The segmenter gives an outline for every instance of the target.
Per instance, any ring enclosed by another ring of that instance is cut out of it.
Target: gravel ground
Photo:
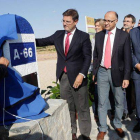
[[[51,82],[56,81],[56,68],[57,58],[57,54],[55,53],[48,53],[46,54],[37,54],[38,69],[39,73],[40,88],[44,90],[45,89],[48,87],[46,86],[50,86],[55,85]]]

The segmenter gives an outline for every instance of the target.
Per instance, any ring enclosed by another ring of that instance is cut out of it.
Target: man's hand
[[[78,88],[82,83],[83,81],[83,77],[84,79],[83,75],[79,74],[76,78],[76,79],[73,85],[74,88]]]
[[[123,88],[127,88],[129,84],[129,80],[123,80],[122,86]]]
[[[94,82],[95,78],[95,75],[93,75],[92,79]]]
[[[137,66],[135,66],[140,72],[140,64],[139,63],[135,65]]]
[[[2,64],[6,66],[6,68],[9,64],[9,61],[5,58],[4,57],[0,57],[0,64]]]

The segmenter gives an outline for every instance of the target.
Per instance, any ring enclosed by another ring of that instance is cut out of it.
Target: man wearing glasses
[[[59,78],[60,84],[60,92],[61,98],[67,100],[69,108],[71,120],[72,136],[72,140],[77,140],[76,134],[77,130],[76,119],[76,110],[78,114],[78,119],[79,127],[81,134],[81,138],[82,136],[84,140],[90,140],[89,135],[90,135],[91,127],[91,121],[89,107],[88,101],[87,80],[87,74],[91,61],[91,43],[88,34],[77,29],[76,26],[78,22],[79,16],[77,11],[73,9],[67,9],[63,14],[63,21],[62,19],[64,30],[60,30],[55,32],[54,34],[49,37],[48,37],[41,39],[36,39],[36,45],[39,46],[55,45],[55,46],[57,53],[58,58],[57,61],[57,73],[56,71],[57,81]]]
[[[125,95],[124,99],[125,97],[124,102],[124,111],[122,119],[126,119],[127,117],[133,113],[133,111],[132,107],[135,108],[135,100],[134,87],[132,79],[131,78],[128,88],[126,88],[126,93],[123,94]],[[131,14],[129,14],[125,16],[123,22],[123,26],[124,32],[125,30],[128,34],[132,28],[133,29],[134,26],[136,22],[136,18]]]
[[[115,11],[110,11],[105,14],[104,20],[105,22],[105,31],[102,31],[98,33],[96,33],[95,40],[95,46],[93,58],[93,81],[95,77],[97,74],[98,92],[98,109],[99,121],[100,125],[99,126],[99,132],[97,138],[97,140],[103,140],[107,130],[107,119],[108,99],[110,87],[111,86],[115,101],[115,116],[113,122],[116,131],[118,135],[122,138],[126,135],[125,134],[121,127],[122,127],[121,119],[123,114],[123,100],[124,102],[123,88],[127,88],[129,84],[130,75],[131,71],[131,54],[130,39],[129,34],[115,27],[118,21],[118,15]]]
[[[129,14],[125,16],[123,22],[123,27],[125,30],[125,31],[129,33],[130,31],[134,26],[136,22],[136,19],[133,15]]]

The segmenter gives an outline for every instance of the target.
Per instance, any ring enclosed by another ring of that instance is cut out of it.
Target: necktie
[[[70,44],[69,41],[69,37],[71,34],[72,33],[67,33],[66,39],[65,42],[65,55],[66,57],[69,49]],[[66,65],[64,68],[64,72],[66,73],[67,72]]]
[[[108,69],[111,65],[111,45],[110,36],[111,32],[108,32],[108,36],[106,44],[105,51],[104,64],[105,68],[107,68]]]

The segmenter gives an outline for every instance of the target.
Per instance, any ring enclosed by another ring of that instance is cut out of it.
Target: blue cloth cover
[[[5,93],[4,91],[4,79],[0,80],[0,125],[3,125],[2,120],[3,122],[3,115],[4,97],[4,93],[5,95],[5,110],[11,113],[12,114],[29,119],[39,119],[47,116],[50,114],[45,113],[43,109],[45,108],[46,104],[46,103],[39,93],[39,88],[24,82],[21,77],[17,72],[12,69],[8,68],[8,75],[5,79]],[[4,15],[0,16],[0,30],[1,28],[0,35],[0,58],[2,55],[2,43],[7,40],[12,39],[17,39],[17,33],[32,33],[33,35],[33,31],[29,23],[23,18],[22,17],[9,14]],[[5,125],[9,125],[13,123],[25,122],[27,120],[19,119],[5,112]],[[22,21],[24,21],[25,25]]]

